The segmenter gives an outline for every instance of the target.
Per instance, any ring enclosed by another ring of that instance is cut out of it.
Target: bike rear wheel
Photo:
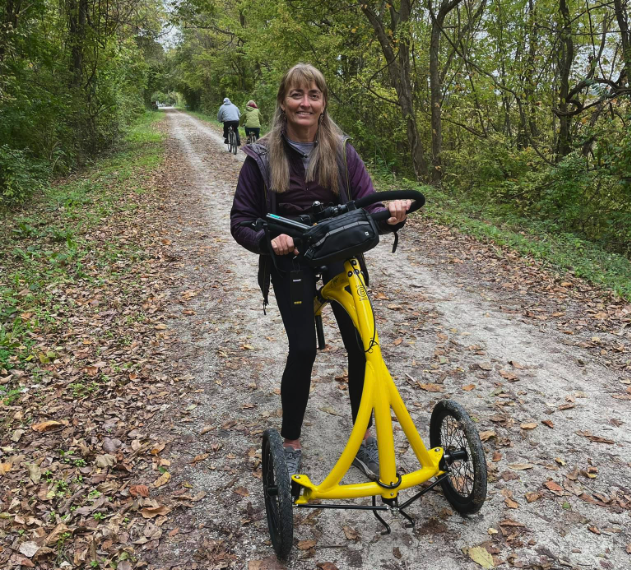
[[[442,400],[435,405],[430,421],[430,447],[442,447],[445,454],[440,467],[449,474],[441,483],[445,497],[453,508],[462,515],[477,513],[485,501],[487,490],[487,467],[482,443],[475,425],[463,407],[451,400]]]
[[[233,137],[232,139],[233,132],[231,128],[230,130],[229,128],[227,137],[228,143],[228,152],[232,152],[232,147]]]
[[[236,132],[232,131],[232,153],[236,155],[237,153],[237,137]]]
[[[282,560],[286,559],[293,545],[293,520],[292,499],[290,489],[290,480],[285,461],[285,456],[281,436],[276,430],[268,429],[263,433],[262,450],[262,477],[269,534],[274,549],[278,558]]]

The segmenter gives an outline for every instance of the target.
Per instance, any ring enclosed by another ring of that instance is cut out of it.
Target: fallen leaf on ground
[[[36,554],[40,547],[34,542],[28,541],[20,544],[19,548],[19,552],[28,558],[32,558]]]
[[[13,467],[11,463],[0,463],[0,475],[3,475],[10,471],[12,468]]]
[[[541,423],[552,429],[553,427],[554,429],[554,423],[551,421],[553,420],[542,420],[542,422]]]
[[[303,550],[308,550],[311,548],[315,547],[316,544],[316,540],[310,539],[312,540],[305,540],[299,541],[297,545],[298,549]]]
[[[496,433],[492,430],[487,430],[489,431],[483,431],[479,433],[480,438],[482,441],[486,441],[494,437],[496,437]]]
[[[352,540],[354,541],[359,540],[360,537],[358,532],[352,528],[348,526],[343,526],[343,530],[345,535],[348,540]]]
[[[338,570],[338,567],[334,564],[330,562],[323,562],[317,564],[317,568],[321,570]]]
[[[144,497],[148,497],[149,495],[149,489],[147,486],[143,485],[134,485],[129,488],[130,494],[134,497],[139,496]]]
[[[65,533],[69,530],[67,526],[63,523],[59,523],[48,536],[45,541],[45,545],[49,546],[56,543],[60,536]]]
[[[194,465],[195,464],[208,458],[210,454],[209,453],[206,453],[195,456],[194,459],[189,463]]]
[[[37,464],[26,464],[27,469],[29,473],[29,477],[34,484],[38,484],[41,479],[42,473],[41,469]]]
[[[234,493],[244,497],[249,496],[249,492],[245,487],[241,486],[234,489]]]
[[[105,454],[96,456],[95,461],[96,466],[100,468],[105,468],[112,467],[116,462],[116,457],[112,455],[108,454]]]
[[[563,489],[560,485],[555,482],[551,480],[549,480],[543,485],[554,493],[558,495],[562,494],[563,490]]]
[[[153,518],[157,516],[163,516],[171,512],[171,508],[166,506],[160,506],[156,507],[147,507],[140,510],[141,514],[144,518],[149,519]]]
[[[154,483],[155,488],[156,487],[160,487],[166,485],[170,480],[171,476],[169,472],[164,472]]]
[[[509,468],[515,470],[526,470],[534,468],[534,464],[524,463],[514,463],[508,465]]]
[[[499,371],[500,376],[502,376],[502,377],[510,382],[515,382],[519,380],[519,378],[516,374],[502,369],[502,370]]]
[[[474,384],[470,384],[468,385],[463,387],[462,389],[465,391],[470,391],[474,389],[475,387],[475,385]]]
[[[41,433],[55,428],[64,425],[58,421],[54,421],[49,421],[44,422],[36,424],[30,427],[35,431]]]
[[[543,496],[540,492],[530,492],[525,495],[525,497],[528,503],[531,503],[539,499]]]
[[[494,564],[492,555],[483,547],[479,546],[475,547],[469,548],[468,554],[471,559],[485,569],[489,569],[494,568]]]
[[[430,383],[424,384],[418,383],[419,387],[424,390],[430,392],[442,392],[444,388],[440,385],[434,383]]]
[[[522,423],[520,426],[522,430],[532,430],[536,428],[538,424],[535,422],[532,422],[528,423]]]

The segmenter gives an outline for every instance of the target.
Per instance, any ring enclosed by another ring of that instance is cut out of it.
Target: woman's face
[[[294,86],[288,90],[281,107],[285,113],[287,119],[288,135],[296,134],[300,134],[302,138],[307,137],[313,140],[317,131],[319,117],[324,111],[326,104],[323,94],[313,81],[310,85]]]

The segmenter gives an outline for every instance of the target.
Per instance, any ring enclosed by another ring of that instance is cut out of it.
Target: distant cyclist
[[[252,100],[247,103],[245,112],[241,117],[240,122],[245,128],[245,133],[247,138],[253,132],[257,141],[260,135],[261,115],[256,103]]]
[[[237,139],[237,146],[240,146],[240,141],[238,128],[239,126],[239,119],[241,114],[237,106],[231,103],[230,98],[224,98],[223,103],[219,109],[217,120],[223,123],[224,129],[224,143],[228,144],[228,130],[231,126],[236,133]]]

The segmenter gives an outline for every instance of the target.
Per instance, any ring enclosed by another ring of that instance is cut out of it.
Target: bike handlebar
[[[248,226],[258,230],[262,229],[265,223],[270,230],[290,235],[295,238],[299,238],[314,224],[325,219],[343,214],[354,208],[363,208],[384,200],[404,200],[409,199],[414,201],[407,213],[409,214],[421,208],[425,203],[425,198],[421,192],[414,190],[396,190],[371,194],[355,201],[351,201],[345,204],[323,208],[322,211],[300,216],[300,222],[273,214],[267,214],[265,219],[259,219],[255,221],[240,222],[240,226]],[[388,209],[369,214],[376,221],[384,221],[391,217]]]

